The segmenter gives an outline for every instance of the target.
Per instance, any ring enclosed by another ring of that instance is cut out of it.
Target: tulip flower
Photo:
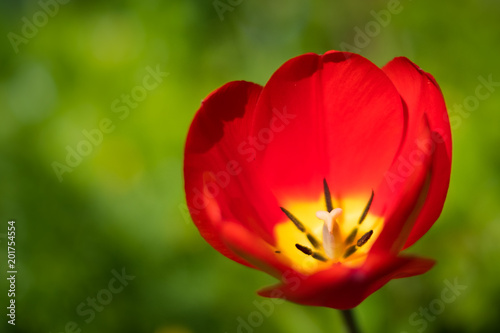
[[[353,308],[392,279],[407,277],[425,273],[434,265],[434,260],[405,254],[405,250],[425,234],[440,215],[449,185],[451,162],[451,133],[444,99],[435,79],[405,57],[396,58],[380,68],[358,54],[331,51],[321,55],[305,54],[289,60],[275,72],[265,86],[243,81],[230,82],[211,93],[202,103],[190,127],[185,148],[184,173],[187,204],[192,218],[203,238],[216,250],[236,262],[267,273],[277,278],[277,284],[258,291],[261,296],[286,299],[296,303],[344,310]]]

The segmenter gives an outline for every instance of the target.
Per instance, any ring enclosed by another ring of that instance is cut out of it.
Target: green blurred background
[[[274,282],[273,278],[238,265],[224,258],[204,242],[184,211],[182,169],[183,147],[188,127],[203,97],[227,81],[244,79],[264,84],[275,70],[289,58],[308,52],[322,53],[331,49],[351,48],[381,66],[396,56],[406,56],[436,77],[444,93],[453,121],[454,156],[451,186],[443,214],[432,230],[408,251],[438,259],[436,268],[422,276],[390,282],[356,309],[363,332],[498,332],[500,301],[500,176],[500,87],[480,88],[481,98],[475,95],[482,78],[500,83],[500,0],[459,1],[402,0],[397,7],[395,1],[308,1],[220,0],[216,9],[213,1],[54,1],[1,0],[0,7],[0,284],[1,332],[129,332],[174,333],[207,332],[342,332],[344,328],[337,310],[310,308],[288,303],[277,305],[270,316],[261,315],[262,323],[244,328],[240,322],[259,322],[256,289]],[[16,219],[17,282],[15,327],[6,324],[7,289],[7,220]],[[88,153],[58,177],[53,162],[64,164],[69,150],[79,148]],[[114,295],[107,291],[114,272],[123,272],[135,278]],[[467,287],[449,304],[440,299],[447,282],[455,281]],[[85,131],[92,133],[108,118],[108,133],[94,137],[95,144],[85,147]],[[162,71],[154,90],[141,88],[151,69]],[[92,316],[88,299],[98,296],[107,303]],[[377,23],[376,15],[391,8],[394,12],[383,23]],[[137,98],[128,105],[120,98],[133,92]],[[418,313],[420,309],[433,308],[428,318]]]

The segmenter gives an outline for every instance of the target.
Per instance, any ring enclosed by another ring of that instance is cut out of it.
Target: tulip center
[[[291,223],[283,223],[276,226],[277,244],[276,253],[286,256],[296,264],[298,270],[308,273],[339,263],[351,266],[357,266],[363,263],[367,253],[383,227],[383,219],[370,213],[370,209],[374,195],[372,191],[368,201],[360,205],[361,199],[351,199],[339,200],[334,204],[342,207],[335,208],[326,180],[324,180],[324,201],[326,205],[326,210],[316,210],[315,214],[318,220],[311,220],[310,216],[314,214],[312,208],[317,207],[318,203],[292,203],[289,210],[283,207],[281,209]],[[305,224],[301,221],[310,221]]]

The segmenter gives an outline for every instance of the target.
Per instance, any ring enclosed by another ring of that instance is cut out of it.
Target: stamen
[[[299,244],[295,244],[296,248],[305,254],[308,255],[312,256],[315,259],[326,262],[328,259],[324,257],[321,253],[315,252],[311,249],[305,246]]]
[[[331,212],[333,209],[333,207],[331,195],[326,179],[323,179],[323,184],[325,197],[326,205],[327,212]]]
[[[316,217],[324,222],[322,230],[322,241],[316,237],[311,230],[307,227],[294,215],[284,207],[280,207],[281,210],[300,232],[304,233],[311,246],[304,246],[295,242],[295,247],[304,254],[322,262],[329,262],[330,259],[334,262],[338,262],[351,256],[362,246],[370,240],[373,234],[373,229],[366,232],[356,241],[357,236],[360,231],[359,225],[363,223],[367,216],[372,204],[374,196],[374,192],[372,189],[370,197],[359,219],[357,224],[345,238],[344,232],[348,230],[341,229],[340,225],[336,220],[343,212],[341,208],[333,208],[332,196],[326,179],[323,179],[323,186],[325,199],[326,211],[321,210],[316,212]],[[355,257],[363,256],[365,251],[358,253]],[[282,254],[277,248],[274,252],[277,254]]]
[[[312,255],[313,258],[321,261],[325,262],[329,259],[326,258],[322,255],[320,253],[314,252]]]
[[[357,246],[360,247],[366,243],[369,240],[373,233],[373,230],[370,230],[370,231],[364,234],[357,242]]]
[[[357,249],[356,245],[352,245],[354,246],[349,247],[345,252],[343,256],[344,259],[348,257],[354,253]]]
[[[307,233],[307,237],[309,241],[313,246],[314,248],[319,249],[321,246],[320,242],[311,234],[309,233]]]
[[[361,224],[364,220],[366,217],[372,203],[372,202],[374,195],[374,191],[372,190],[370,198],[360,218],[358,222],[358,224]]]
[[[352,243],[356,236],[358,231],[358,227],[354,228],[347,238],[346,237],[345,244],[347,245],[351,243]]]
[[[279,207],[295,225],[301,232],[305,232],[306,229],[302,223],[292,214],[289,211],[282,207]]]
[[[305,246],[299,244],[295,244],[296,248],[302,252],[307,255],[310,255],[314,252],[311,249]]]

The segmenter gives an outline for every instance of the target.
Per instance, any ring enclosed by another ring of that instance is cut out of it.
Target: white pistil
[[[325,252],[329,258],[333,259],[339,256],[342,249],[342,241],[341,232],[338,224],[336,220],[342,213],[342,209],[338,208],[334,208],[331,212],[323,211],[317,211],[316,214],[317,218],[324,221],[323,232],[323,245]]]

